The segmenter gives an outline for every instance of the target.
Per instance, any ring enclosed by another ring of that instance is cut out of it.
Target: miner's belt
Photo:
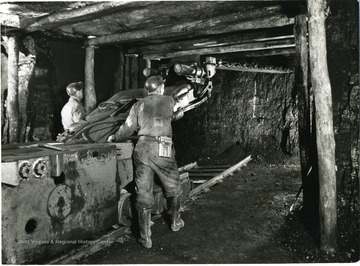
[[[159,138],[164,137],[172,138],[168,136],[153,136],[143,135],[139,137],[139,140],[151,140],[160,142],[158,141],[162,140]]]

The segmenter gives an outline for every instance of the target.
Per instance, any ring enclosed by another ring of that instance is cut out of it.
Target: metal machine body
[[[16,264],[39,261],[53,256],[75,244],[85,244],[115,224],[130,226],[132,221],[132,193],[125,189],[133,180],[133,164],[131,159],[134,146],[132,142],[110,144],[106,143],[109,135],[114,134],[125,120],[133,103],[147,95],[143,89],[121,91],[99,106],[82,121],[74,125],[73,131],[59,134],[57,141],[64,142],[20,145],[3,145],[2,150],[2,258],[4,263]],[[165,76],[169,71],[170,67],[174,68],[175,74],[186,77],[187,83],[166,87],[165,94],[175,98],[177,110],[188,111],[202,104],[211,96],[212,85],[211,78],[215,75],[216,58],[206,58],[205,67],[194,64],[190,65],[178,64],[165,67]],[[165,211],[167,207],[161,186],[154,186],[155,205],[152,210],[152,214],[159,214]],[[183,199],[187,198],[191,187],[188,176],[180,176],[184,193]]]
[[[7,149],[6,145],[2,147],[2,259],[3,263],[15,264],[39,261],[52,256],[75,244],[84,244],[108,229],[113,225],[118,223],[118,203],[120,196],[120,189],[132,180],[132,164],[131,160],[132,148],[132,143],[117,146],[108,144],[77,144],[69,145],[57,143],[43,145],[33,144],[14,147]]]

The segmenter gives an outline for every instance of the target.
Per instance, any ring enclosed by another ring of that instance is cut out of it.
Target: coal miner
[[[175,151],[173,146],[171,121],[179,119],[184,115],[182,111],[174,112],[175,100],[170,96],[163,95],[164,91],[164,79],[160,76],[152,76],[145,81],[145,89],[148,93],[148,95],[134,104],[124,124],[119,128],[118,132],[108,138],[108,142],[119,141],[123,141],[127,139],[138,129],[138,134],[139,138],[133,153],[133,158],[135,166],[136,204],[138,212],[140,232],[140,237],[139,241],[142,246],[146,248],[152,248],[151,233],[151,209],[154,204],[153,188],[154,182],[154,173],[158,176],[163,185],[170,209],[171,213],[171,231],[178,231],[184,226],[184,222],[180,217],[180,207],[182,192],[177,164],[175,158]]]
[[[70,84],[66,87],[66,91],[69,96],[69,100],[68,101],[64,106],[61,111],[61,115],[63,127],[65,131],[72,131],[71,128],[72,125],[79,122],[85,118],[86,112],[84,107],[82,103],[83,97],[83,83],[81,82],[75,82]]]

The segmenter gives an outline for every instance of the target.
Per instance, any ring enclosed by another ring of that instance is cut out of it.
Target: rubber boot
[[[138,240],[141,245],[146,248],[150,248],[152,247],[151,234],[151,228],[150,230],[151,222],[151,209],[138,209],[139,224],[140,234],[140,239]]]
[[[180,212],[181,198],[179,195],[178,197],[174,197],[170,198],[171,214],[171,230],[174,231],[179,231],[183,226],[184,228],[184,222],[180,217]]]

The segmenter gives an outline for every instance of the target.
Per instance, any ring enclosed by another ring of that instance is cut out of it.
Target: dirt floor
[[[316,262],[350,262],[359,260],[359,254],[358,243],[359,231],[342,233],[339,242],[339,251],[334,255],[322,254],[298,216],[301,205],[301,195],[294,206],[294,211],[290,213],[290,207],[294,202],[301,183],[300,168],[297,163],[291,160],[281,164],[263,163],[260,159],[255,159],[233,175],[225,178],[223,182],[212,187],[208,191],[189,200],[183,208],[182,217],[185,222],[185,227],[178,232],[171,232],[164,216],[157,219],[152,227],[152,236],[153,246],[150,250],[142,248],[137,242],[135,237],[131,234],[120,239],[106,248],[74,263],[81,264],[218,264],[231,263],[235,264],[250,263],[293,263]],[[352,237],[355,241],[349,241]]]

